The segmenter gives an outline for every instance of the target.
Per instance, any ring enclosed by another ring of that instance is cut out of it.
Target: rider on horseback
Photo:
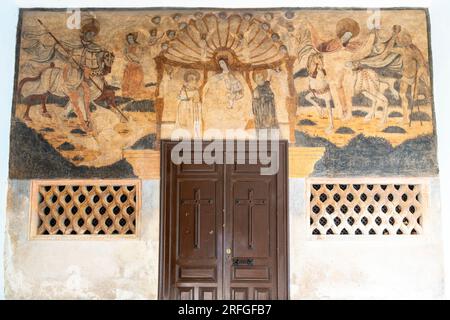
[[[114,106],[114,93],[108,91],[104,76],[110,72],[114,57],[113,53],[107,51],[93,42],[100,29],[98,21],[90,17],[81,27],[79,40],[75,42],[60,41],[46,28],[40,20],[37,21],[44,27],[45,32],[36,33],[28,32],[22,36],[34,41],[32,45],[23,49],[34,57],[31,61],[40,63],[51,62],[50,67],[45,68],[37,77],[21,79],[19,91],[24,97],[41,97],[45,116],[50,117],[45,108],[45,101],[48,94],[64,97],[69,97],[72,106],[80,122],[81,128],[87,132],[93,130],[91,121],[90,104],[97,99],[106,99],[108,104]],[[55,43],[51,46],[43,46],[39,38],[44,35],[50,35]],[[30,107],[29,103],[24,118],[31,121],[28,114]],[[55,57],[62,61],[62,65],[54,63]],[[79,107],[82,100],[84,108]]]
[[[101,67],[101,55],[104,51],[100,46],[93,42],[99,31],[99,26],[98,21],[92,18],[83,25],[81,30],[79,43],[70,43],[58,44],[54,47],[67,63],[63,69],[63,78],[68,90],[68,94],[78,118],[86,120],[81,126],[86,130],[92,130],[90,112],[90,104],[94,94],[94,98],[100,95],[101,91],[96,89],[103,87],[105,81],[94,73]],[[81,87],[83,97],[85,118],[79,106],[80,91]]]

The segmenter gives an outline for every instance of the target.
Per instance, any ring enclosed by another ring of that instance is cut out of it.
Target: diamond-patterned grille
[[[37,194],[35,198],[37,203],[35,207],[37,212],[36,235],[131,235],[136,233],[137,200],[139,188],[137,183],[117,184],[107,184],[103,182],[91,183],[70,185],[60,184],[37,184],[34,189]]]
[[[420,184],[314,184],[310,185],[309,205],[310,227],[312,235],[413,235],[422,233],[422,217],[423,211],[422,188]]]

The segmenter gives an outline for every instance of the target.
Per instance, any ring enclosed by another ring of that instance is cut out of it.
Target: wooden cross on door
[[[248,246],[250,249],[253,248],[253,208],[258,205],[265,205],[266,203],[265,199],[254,199],[254,190],[249,188],[248,193],[248,199],[240,199],[236,200],[236,204],[239,205],[243,205],[248,206]]]
[[[201,205],[209,204],[207,205],[209,205],[213,203],[213,199],[201,199],[200,189],[196,188],[194,190],[194,198],[192,199],[185,199],[181,200],[182,205],[183,204],[190,204],[194,206],[195,215],[194,216],[194,246],[195,248],[199,248],[200,244],[200,234],[201,230],[200,227],[201,209]]]

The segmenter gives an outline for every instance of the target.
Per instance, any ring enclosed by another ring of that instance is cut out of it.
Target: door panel
[[[238,300],[248,300],[248,288],[244,287],[239,288],[239,287],[236,288],[232,287],[231,290],[231,297],[225,299]]]
[[[248,281],[257,280],[268,281],[270,278],[270,271],[269,267],[263,266],[240,266],[238,267],[234,267],[233,270],[232,278],[232,282],[241,281]]]
[[[222,278],[217,276],[222,274],[222,221],[223,217],[222,206],[222,170],[211,172],[208,167],[204,167],[212,176],[200,179],[188,176],[191,174],[177,174],[177,191],[173,194],[174,204],[174,212],[176,216],[173,222],[175,225],[173,229],[177,231],[174,248],[177,253],[175,261],[175,271],[179,277],[174,277],[176,281],[174,286],[179,287],[192,286],[191,299],[221,298],[221,294],[217,295],[222,289]]]
[[[222,287],[223,207],[223,167],[218,165],[198,164],[186,164],[176,165],[170,161],[170,148],[166,148],[162,156],[168,160],[163,169],[164,181],[161,187],[166,197],[162,209],[164,213],[162,218],[164,234],[163,238],[166,243],[162,251],[161,260],[164,264],[161,281],[168,283],[160,292],[161,298],[168,299],[222,299]]]
[[[271,298],[270,289],[266,288],[254,288],[254,300],[269,300],[273,298]]]
[[[179,250],[178,259],[194,258],[199,259],[216,258],[216,244],[217,224],[216,213],[222,209],[216,207],[217,180],[213,179],[205,180],[179,179],[178,184],[178,236],[179,241],[178,246]]]
[[[212,287],[200,287],[199,290],[199,300],[213,300],[217,299],[217,289]]]
[[[227,223],[229,227],[225,229],[225,245],[232,249],[230,254],[225,257],[224,287],[226,299],[240,299],[245,288],[245,299],[258,299],[264,296],[277,299],[277,278],[272,275],[277,273],[277,266],[276,235],[277,231],[276,190],[276,175],[260,175],[260,170],[251,170],[247,167],[245,171],[241,165],[226,165],[225,173],[227,189],[231,191],[226,200]]]
[[[269,197],[270,193],[270,181],[260,179],[253,181],[239,180],[239,178],[233,178],[231,182],[231,187],[233,191],[233,195],[230,199],[233,203],[233,207],[231,211],[232,223],[232,231],[231,238],[234,239],[233,244],[233,257],[252,257],[261,258],[270,256],[270,201]]]
[[[215,266],[211,267],[179,267],[179,276],[178,280],[190,282],[197,279],[200,280],[211,281],[215,281],[217,277],[217,271]]]
[[[175,143],[163,141],[162,146],[161,207],[162,235],[160,277],[160,299],[255,299],[287,299],[287,234],[286,189],[287,185],[285,160],[286,156],[286,143],[280,143],[282,158],[279,174],[269,176],[260,174],[261,164],[237,163],[225,165],[217,164],[187,164],[175,165],[170,160],[170,152]],[[248,153],[243,157],[248,160]]]
[[[177,289],[178,294],[177,296],[178,300],[193,300],[194,298],[194,288],[192,287],[182,287]]]

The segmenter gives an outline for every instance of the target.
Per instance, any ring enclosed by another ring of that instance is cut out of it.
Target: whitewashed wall
[[[130,299],[156,299],[158,286],[159,224],[159,180],[143,181],[142,193],[141,232],[139,239],[93,240],[28,240],[30,181],[11,181],[8,201],[7,222],[7,234],[5,248],[5,288],[6,298],[39,298]],[[443,263],[440,233],[439,183],[437,179],[427,181],[430,187],[430,209],[424,216],[424,234],[411,237],[405,236],[346,236],[318,239],[309,236],[310,232],[306,215],[305,193],[306,179],[289,179],[290,273],[290,299],[377,298],[439,298],[443,296]]]
[[[142,207],[140,215],[141,233],[138,239],[78,240],[29,240],[29,205],[30,181],[15,181],[10,181],[9,188],[4,261],[5,267],[5,297],[11,299],[128,299],[156,299],[158,290],[159,236],[159,180],[142,181]]]
[[[304,193],[305,194],[306,179],[290,179],[289,191],[290,207],[289,217],[290,233],[290,298],[295,299],[421,299],[442,298],[444,293],[444,277],[439,194],[439,179],[430,179],[425,182],[430,186],[429,202],[429,211],[423,215],[424,233],[421,235],[410,236],[398,235],[387,236],[381,235],[355,236],[324,236],[320,239],[310,236]]]

